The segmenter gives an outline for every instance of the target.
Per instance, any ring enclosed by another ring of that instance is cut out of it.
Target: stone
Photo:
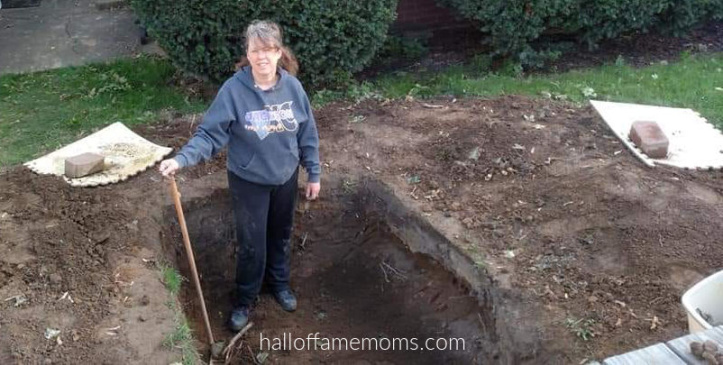
[[[718,350],[718,346],[717,345],[714,341],[710,340],[706,340],[703,345],[704,351],[708,351],[715,354]]]
[[[102,171],[104,168],[104,156],[93,153],[85,153],[65,159],[65,175],[69,178],[78,178]]]
[[[140,303],[142,306],[146,306],[150,304],[150,300],[148,296],[144,294],[140,301]]]
[[[49,279],[51,283],[55,284],[59,284],[62,280],[62,276],[57,273],[52,273],[54,274],[49,275]]]
[[[652,158],[665,158],[668,153],[669,141],[656,122],[648,121],[637,121],[632,124],[629,136],[630,140],[635,144],[647,155]]]
[[[690,343],[690,345],[691,353],[695,356],[701,358],[704,351],[703,344],[699,342],[695,341],[694,341]]]
[[[225,341],[218,341],[211,345],[211,357],[214,359],[218,359],[220,358],[222,354],[226,344]]]
[[[715,357],[715,354],[711,352],[705,351],[702,356],[703,359],[706,360],[709,365],[720,365]]]

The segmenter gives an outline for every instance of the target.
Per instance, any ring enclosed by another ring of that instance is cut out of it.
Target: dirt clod
[[[707,361],[709,365],[719,365],[717,358],[716,360],[716,356],[713,352],[705,351],[704,351],[702,355],[702,358]]]
[[[723,353],[718,353],[716,356],[716,360],[717,360],[719,364],[723,364]]]
[[[150,304],[150,297],[149,299],[148,295],[143,295],[141,299],[140,298],[140,303],[142,306],[146,306]]]
[[[704,351],[706,351],[710,352],[714,354],[717,353],[718,349],[718,346],[714,341],[708,340],[703,344]]]
[[[57,273],[54,273],[49,275],[49,279],[52,284],[57,284],[61,283],[62,279],[61,275]]]
[[[211,346],[211,357],[215,359],[220,358],[221,355],[225,347],[226,343],[225,341],[218,341]]]
[[[702,343],[695,341],[694,341],[690,343],[690,349],[692,354],[697,357],[702,357],[703,351],[704,353],[704,348]]]

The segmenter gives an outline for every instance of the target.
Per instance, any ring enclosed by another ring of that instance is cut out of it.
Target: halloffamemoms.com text
[[[283,333],[283,337],[266,337],[260,332],[260,350],[285,351],[293,350],[300,351],[318,350],[327,351],[421,351],[462,351],[466,349],[465,338],[428,338],[424,339],[414,338],[354,338],[320,337],[319,333],[309,334],[305,337],[295,337],[290,333]]]

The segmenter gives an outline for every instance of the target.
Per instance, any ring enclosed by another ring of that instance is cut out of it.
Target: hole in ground
[[[491,304],[480,304],[464,283],[427,255],[412,253],[383,220],[384,216],[350,195],[339,194],[334,199],[312,203],[307,211],[302,199],[297,210],[292,247],[291,284],[298,297],[298,310],[293,313],[284,313],[264,287],[252,316],[253,327],[244,340],[243,352],[234,363],[253,363],[251,357],[266,352],[273,363],[373,363],[377,362],[433,364],[446,363],[486,363],[498,356],[490,320]],[[228,192],[219,191],[210,196],[184,203],[184,211],[215,338],[228,340],[234,335],[224,327],[234,294],[235,257],[235,236]],[[202,354],[208,354],[202,314],[191,280],[183,285],[181,300]],[[166,222],[171,222],[165,231],[164,250],[173,257],[182,275],[190,280],[190,273],[173,207],[167,207]],[[350,347],[354,338],[359,339],[356,347],[373,350],[339,350],[345,338]],[[330,341],[318,340],[316,346],[305,338],[316,333]],[[293,349],[303,346],[304,351]]]

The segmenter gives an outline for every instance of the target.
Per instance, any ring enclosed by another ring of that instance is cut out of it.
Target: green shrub
[[[422,39],[407,37],[389,35],[377,55],[377,59],[397,59],[399,58],[409,60],[419,59],[429,52],[425,43]]]
[[[395,18],[396,0],[369,0],[361,1],[341,0],[217,0],[213,1],[193,0],[132,0],[133,7],[151,36],[155,37],[177,66],[188,72],[220,82],[233,73],[234,65],[244,53],[242,33],[252,19],[268,19],[278,22],[284,30],[284,41],[295,52],[300,64],[299,78],[314,86],[333,86],[349,81],[352,73],[359,71],[370,62],[375,53],[383,45],[389,25]]]
[[[675,2],[675,5],[670,7],[663,15],[661,27],[677,35],[681,35],[684,31],[697,24],[703,19],[711,18],[718,19],[723,19],[723,0],[682,0]]]
[[[497,55],[517,57],[517,61],[527,66],[539,65],[546,58],[560,56],[557,52],[543,51],[542,53],[532,47],[533,42],[545,34],[557,34],[572,35],[592,48],[600,41],[636,31],[647,31],[654,28],[666,30],[679,35],[706,19],[723,17],[723,1],[719,0],[437,0],[441,5],[453,8],[462,16],[475,22],[488,37],[487,41]]]

